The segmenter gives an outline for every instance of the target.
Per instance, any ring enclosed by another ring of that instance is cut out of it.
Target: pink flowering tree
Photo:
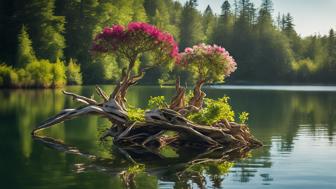
[[[141,22],[130,22],[127,26],[117,25],[110,27],[104,28],[102,32],[95,37],[92,48],[92,52],[96,54],[103,54],[110,53],[119,58],[125,59],[127,63],[122,67],[122,77],[110,97],[114,99],[125,109],[125,104],[126,100],[125,98],[127,90],[130,86],[134,84],[143,77],[145,69],[162,64],[166,64],[172,61],[178,57],[178,48],[177,44],[174,40],[173,36],[168,33],[164,32],[149,24]],[[150,64],[138,66],[140,57],[145,54],[152,58],[151,59]]]
[[[191,72],[192,77],[196,80],[196,84],[193,92],[193,96],[189,102],[189,105],[197,108],[198,109],[202,108],[203,101],[205,94],[201,89],[203,84],[208,83],[219,82],[223,82],[226,76],[227,78],[230,74],[236,70],[237,66],[235,61],[231,55],[222,47],[215,45],[207,45],[203,44],[196,45],[191,48],[186,48],[180,55],[180,59],[179,63],[185,66],[187,70]]]

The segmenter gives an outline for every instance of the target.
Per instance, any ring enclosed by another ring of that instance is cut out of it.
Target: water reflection
[[[231,103],[237,112],[244,111],[250,112],[249,124],[255,136],[264,142],[265,147],[249,153],[249,157],[240,160],[226,159],[222,162],[207,163],[189,168],[176,169],[176,166],[182,163],[186,164],[195,154],[178,151],[171,149],[164,149],[160,152],[168,161],[164,161],[160,158],[156,161],[139,161],[145,165],[145,171],[134,176],[136,188],[177,188],[198,187],[221,188],[225,187],[234,188],[258,188],[269,185],[273,188],[295,188],[299,187],[310,188],[333,188],[336,177],[334,173],[336,162],[332,157],[336,156],[335,132],[336,116],[336,98],[334,92],[270,91],[213,89],[208,87],[207,91],[208,97],[215,98],[220,97],[225,94],[231,96]],[[72,107],[76,104],[69,98],[64,98],[60,90],[0,90],[0,135],[1,139],[0,148],[1,159],[0,164],[0,178],[5,188],[89,188],[98,187],[123,188],[125,184],[120,176],[115,174],[127,170],[132,164],[110,143],[99,143],[98,139],[101,132],[109,126],[109,121],[96,117],[85,117],[70,121],[53,128],[46,130],[43,134],[61,140],[63,144],[74,146],[80,151],[84,150],[86,154],[93,155],[96,159],[61,152],[50,148],[31,138],[30,133],[33,128],[47,117],[55,114],[65,107]],[[148,86],[131,88],[129,92],[129,103],[135,106],[145,107],[147,99],[151,96],[163,95],[168,97],[175,93],[173,88],[162,88]],[[87,87],[70,87],[66,89],[87,96],[94,95],[94,87]],[[111,91],[113,86],[103,86],[104,91]]]

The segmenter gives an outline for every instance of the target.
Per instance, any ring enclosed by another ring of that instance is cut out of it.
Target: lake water
[[[209,98],[217,98],[226,95],[231,97],[231,103],[236,112],[246,111],[250,113],[249,125],[254,135],[264,143],[264,147],[251,151],[243,159],[234,159],[216,164],[212,163],[184,170],[182,176],[177,168],[183,162],[182,155],[172,149],[163,149],[162,153],[166,160],[136,160],[144,164],[145,171],[135,175],[135,182],[136,188],[198,188],[199,178],[203,178],[202,183],[208,188],[286,188],[325,189],[336,188],[336,87],[298,87],[294,86],[260,87],[256,86],[250,87],[224,86],[226,87],[209,87],[205,89]],[[93,116],[80,118],[65,123],[46,130],[43,134],[47,135],[79,150],[81,155],[73,148],[65,149],[61,147],[57,150],[31,137],[30,132],[42,121],[66,107],[75,107],[76,103],[68,97],[64,97],[60,90],[0,90],[0,176],[1,188],[29,189],[76,188],[84,189],[89,188],[124,188],[123,182],[118,173],[129,168],[130,164],[126,159],[121,157],[117,149],[111,145],[111,141],[102,143],[98,139],[102,131],[109,126],[109,122],[101,118]],[[150,96],[164,95],[168,98],[174,94],[174,88],[162,88],[151,86],[137,86],[129,90],[129,104],[134,106],[145,107],[147,101]],[[90,97],[94,92],[94,86],[67,87],[67,91],[71,91]],[[111,91],[113,86],[102,86],[107,91]],[[95,159],[89,158],[85,154],[91,154]]]

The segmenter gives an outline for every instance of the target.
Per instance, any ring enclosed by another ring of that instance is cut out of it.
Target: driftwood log
[[[74,109],[65,109],[58,114],[50,118],[33,130],[32,134],[35,135],[38,131],[52,126],[58,123],[81,116],[89,114],[99,115],[108,119],[112,124],[111,128],[106,131],[101,137],[102,141],[108,137],[113,137],[114,144],[124,146],[140,146],[153,149],[156,149],[166,145],[177,147],[185,146],[194,148],[223,146],[226,147],[247,147],[252,148],[261,146],[262,144],[252,136],[247,126],[224,120],[211,126],[200,125],[192,122],[184,117],[185,112],[198,110],[201,106],[200,102],[204,95],[200,89],[202,82],[198,83],[195,88],[196,97],[192,98],[187,108],[183,100],[186,90],[181,86],[178,79],[176,85],[177,93],[172,102],[170,108],[150,110],[145,113],[145,121],[141,122],[130,121],[128,117],[128,113],[125,105],[126,101],[125,97],[128,87],[136,83],[144,74],[134,75],[130,75],[124,71],[124,76],[110,96],[108,97],[102,89],[96,86],[96,93],[104,100],[98,103],[96,100],[65,91],[63,91],[64,94],[70,96],[75,100],[85,105]],[[172,131],[176,134],[172,134],[167,135],[167,131]]]

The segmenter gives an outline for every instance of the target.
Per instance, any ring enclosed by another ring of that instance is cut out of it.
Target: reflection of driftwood
[[[178,156],[174,158],[167,158],[161,155],[154,149],[146,148],[142,146],[112,147],[116,150],[113,155],[114,159],[103,159],[91,154],[86,153],[73,146],[69,146],[60,141],[47,137],[34,136],[34,139],[51,148],[61,151],[65,153],[72,154],[91,159],[90,163],[84,164],[78,164],[74,165],[75,172],[80,172],[93,170],[107,173],[111,175],[117,176],[119,175],[125,187],[130,188],[136,186],[135,178],[137,173],[132,172],[128,172],[128,167],[137,163],[144,164],[146,168],[145,172],[152,175],[156,175],[160,179],[166,181],[173,181],[181,185],[189,186],[188,181],[191,180],[198,185],[199,188],[205,187],[205,182],[204,177],[200,172],[192,171],[194,166],[206,166],[210,164],[217,164],[225,162],[229,162],[246,157],[250,149],[248,148],[229,148],[217,147],[199,150],[183,149],[177,150]],[[168,164],[170,168],[166,168]]]
[[[102,116],[108,119],[112,122],[112,127],[100,138],[113,137],[115,144],[127,146],[141,146],[147,148],[161,148],[162,146],[169,145],[176,147],[188,146],[191,147],[214,147],[218,146],[229,147],[254,147],[262,145],[251,135],[247,126],[234,123],[229,123],[226,119],[213,126],[205,126],[194,123],[187,119],[181,114],[173,110],[177,110],[185,106],[184,101],[184,95],[185,89],[180,86],[179,80],[176,81],[177,94],[173,101],[170,109],[158,109],[145,112],[145,121],[141,122],[133,122],[128,119],[128,113],[125,107],[123,98],[128,87],[133,84],[143,76],[143,73],[136,75],[131,75],[127,72],[119,84],[109,98],[102,89],[96,86],[96,91],[103,100],[102,104],[96,101],[96,100],[65,91],[64,94],[70,96],[75,100],[85,105],[75,109],[66,109],[55,116],[48,119],[32,132],[34,136],[38,130],[47,128],[64,121],[88,114],[94,114]],[[194,91],[195,95],[191,100],[191,105],[201,109],[200,103],[202,101],[202,91],[199,90],[203,82],[199,82]],[[175,131],[175,136],[167,136],[165,131]]]

